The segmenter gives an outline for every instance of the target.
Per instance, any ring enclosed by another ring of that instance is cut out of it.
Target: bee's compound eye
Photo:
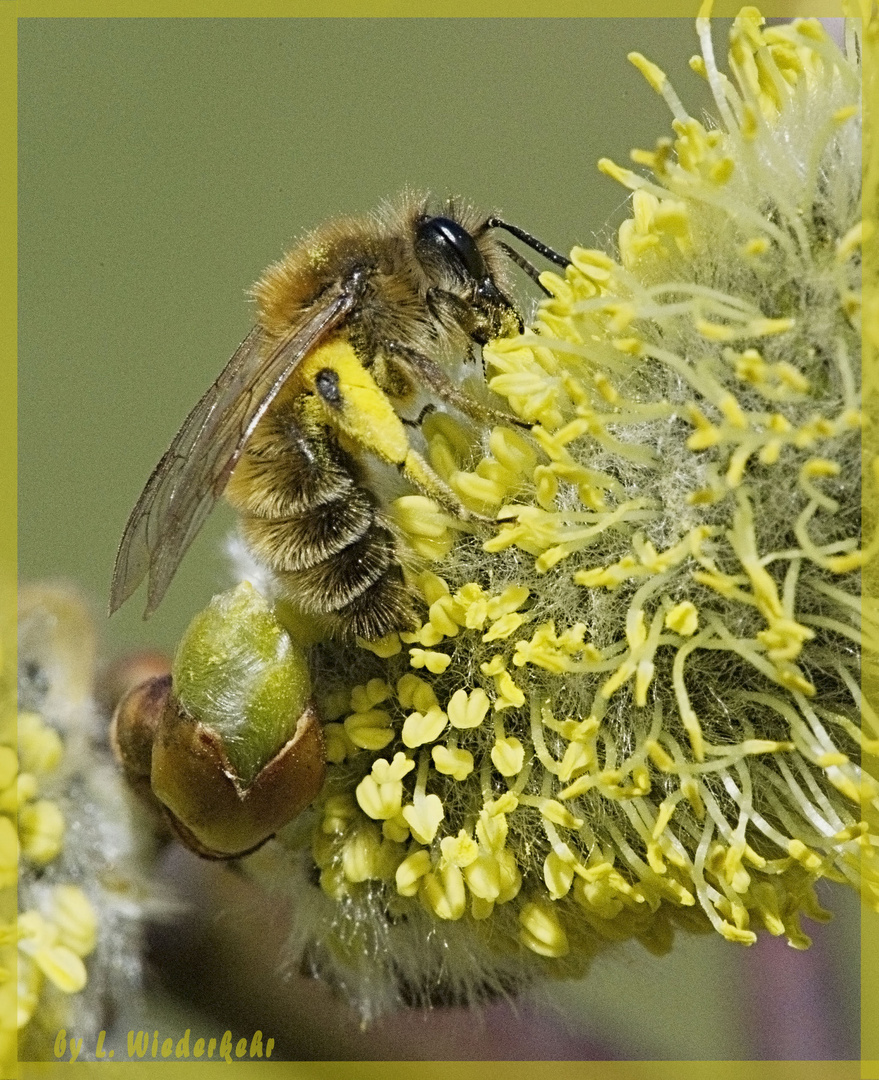
[[[315,375],[315,387],[320,396],[329,404],[333,406],[340,406],[342,402],[338,373],[333,368],[323,368]]]
[[[465,229],[452,219],[440,217],[424,217],[416,226],[416,246],[420,258],[424,261],[438,258],[444,261],[458,276],[480,280],[487,276],[487,270],[481,253],[475,240]]]

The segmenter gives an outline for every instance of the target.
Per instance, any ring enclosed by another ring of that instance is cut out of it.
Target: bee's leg
[[[425,297],[428,308],[436,321],[442,326],[461,326],[468,316],[468,306],[462,298],[454,294],[438,288],[430,288]]]
[[[401,418],[403,423],[409,427],[420,427],[426,416],[436,411],[437,407],[434,402],[428,402],[421,410],[415,419],[411,419],[404,417]]]
[[[524,331],[524,322],[521,315],[510,300],[497,287],[488,276],[478,283],[480,306],[486,309],[480,314],[473,305],[457,295],[437,287],[430,288],[425,295],[426,304],[440,326],[455,326],[466,331],[476,342],[483,344],[491,338],[513,336]]]
[[[438,363],[421,353],[397,342],[389,342],[383,347],[387,352],[405,366],[415,379],[442,399],[469,416],[484,423],[501,424],[530,428],[531,424],[519,418],[484,405],[463,392],[454,384]]]

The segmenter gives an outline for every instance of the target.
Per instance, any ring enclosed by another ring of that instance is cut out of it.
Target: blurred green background
[[[157,615],[144,624],[140,592],[104,628],[103,617],[116,545],[139,490],[188,411],[217,374],[251,323],[245,290],[301,232],[334,214],[366,211],[406,187],[463,195],[559,247],[605,244],[625,213],[626,192],[594,168],[601,155],[625,163],[631,146],[650,146],[669,130],[669,111],[624,57],[637,48],[666,69],[694,116],[707,104],[707,87],[686,66],[697,42],[691,20],[201,19],[34,19],[20,22],[20,572],[24,579],[61,577],[77,582],[94,601],[107,653],[144,643],[172,648],[191,615],[231,581],[223,547],[233,516],[221,506],[193,545]],[[682,942],[670,958],[655,959],[637,949],[601,963],[592,979],[564,990],[564,1008],[575,1025],[619,1046],[622,1057],[732,1059],[754,1055],[753,1022],[742,984],[744,951],[709,938]],[[826,984],[843,1056],[856,1056],[857,995],[856,906],[835,893],[847,916],[816,935],[823,943]],[[520,296],[535,295],[523,277]]]

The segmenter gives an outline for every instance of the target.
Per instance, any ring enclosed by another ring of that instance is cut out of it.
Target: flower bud
[[[213,729],[189,717],[171,694],[168,700],[153,748],[151,780],[152,789],[170,815],[170,822],[180,840],[197,853],[208,858],[234,858],[255,850],[309,805],[321,790],[325,771],[324,743],[321,726],[314,706],[310,701],[296,719],[292,736],[247,785],[235,774],[223,740]]]
[[[178,648],[171,677],[148,680],[122,698],[113,720],[113,746],[133,786],[142,790],[146,781],[180,840],[205,858],[234,858],[254,850],[308,806],[322,788],[325,769],[323,730],[311,698],[310,678],[304,653],[295,646],[262,596],[247,583],[218,596],[192,621]]]

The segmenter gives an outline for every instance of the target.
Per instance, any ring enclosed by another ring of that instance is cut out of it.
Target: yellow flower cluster
[[[0,747],[0,878],[4,887],[14,882],[19,857],[25,866],[45,867],[58,857],[63,845],[65,821],[60,806],[51,799],[39,798],[41,780],[56,771],[61,761],[64,749],[59,735],[35,713],[24,712],[18,716],[18,759],[10,747]],[[87,975],[84,959],[94,950],[96,938],[96,914],[86,895],[77,885],[56,883],[41,891],[39,905],[18,911],[17,923],[0,931],[7,943],[18,942],[18,1025],[21,1030],[30,1023],[45,996],[47,983],[64,995],[79,993],[86,985]]]
[[[310,844],[325,898],[316,966],[351,989],[343,971],[379,954],[397,991],[361,985],[361,1006],[369,1014],[396,1000],[471,999],[507,989],[529,975],[578,973],[602,944],[635,936],[655,952],[669,948],[675,925],[713,928],[730,941],[752,943],[761,927],[805,948],[800,915],[824,919],[812,887],[821,877],[851,883],[879,902],[879,877],[864,811],[878,806],[876,714],[859,697],[859,649],[877,647],[876,621],[860,608],[860,572],[879,548],[879,536],[860,544],[860,251],[865,232],[860,211],[859,40],[852,24],[842,53],[814,19],[765,29],[756,10],[745,8],[731,30],[728,78],[716,65],[707,17],[696,23],[703,51],[690,65],[710,85],[719,116],[714,129],[689,116],[665,74],[638,53],[629,58],[672,108],[674,136],[632,156],[647,174],[602,161],[600,167],[635,192],[616,255],[575,247],[565,276],[541,275],[550,294],[532,331],[484,350],[489,384],[530,432],[498,426],[486,434],[438,411],[422,424],[430,463],[468,507],[498,521],[488,536],[454,521],[420,495],[397,501],[396,517],[420,563],[409,578],[425,602],[420,627],[329,660],[320,687],[330,766]],[[865,483],[879,487],[879,461],[870,459]]]
[[[146,854],[142,839],[134,832],[119,773],[99,743],[102,718],[93,702],[95,637],[88,607],[74,589],[58,585],[22,585],[18,597],[18,668],[17,757],[11,746],[16,720],[9,701],[8,728],[0,738],[0,884],[8,890],[0,895],[4,904],[0,932],[0,1005],[17,998],[17,1029],[0,1029],[0,1063],[15,1053],[15,1039],[22,1060],[53,1060],[57,1032],[64,1027],[93,1048],[115,1002],[133,999],[140,973],[140,921],[148,893],[139,880],[136,860]],[[1,669],[0,693],[15,686],[10,673]],[[12,904],[17,864],[17,918]]]

